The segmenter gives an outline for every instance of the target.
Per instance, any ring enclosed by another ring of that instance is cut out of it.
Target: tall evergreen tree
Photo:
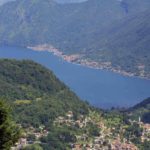
[[[13,146],[17,141],[19,138],[20,134],[20,130],[16,124],[12,121],[11,112],[11,110],[9,106],[2,100],[0,100],[0,150],[10,150],[11,146]]]

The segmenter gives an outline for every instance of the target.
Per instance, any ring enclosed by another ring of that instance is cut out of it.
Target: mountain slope
[[[25,60],[21,61],[13,60],[1,59],[0,62],[0,98],[6,99],[14,108],[14,115],[17,121],[18,122],[25,126],[29,126],[30,125],[34,126],[38,126],[42,124],[48,125],[59,115],[63,115],[68,111],[72,111],[75,115],[87,113],[89,106],[85,103],[79,100],[79,98],[54,76],[53,73],[42,66],[34,62]]]
[[[150,27],[149,23],[150,15],[149,17],[150,0],[125,0],[121,1],[115,0],[90,0],[81,3],[59,4],[52,0],[44,0],[46,1],[38,0],[37,1],[31,0],[19,0],[7,4],[0,8],[0,44],[5,44],[21,46],[34,46],[45,43],[57,48],[61,51],[68,55],[71,54],[79,54],[83,57],[80,59],[85,59],[88,61],[95,61],[99,64],[107,62],[111,62],[109,68],[113,67],[117,70],[125,71],[132,74],[140,76],[150,77],[149,58],[149,27]]]
[[[17,44],[22,45],[32,45],[41,43],[45,42],[46,43],[58,44],[60,41],[60,46],[64,47],[63,50],[65,49],[64,44],[65,40],[69,45],[69,39],[73,34],[73,39],[71,39],[71,42],[75,42],[76,38],[83,35],[78,35],[76,31],[84,32],[81,30],[88,31],[96,26],[104,26],[112,20],[115,20],[120,17],[120,8],[116,7],[118,8],[112,13],[115,15],[114,19],[110,16],[112,12],[108,12],[109,4],[112,8],[120,4],[116,2],[112,7],[109,3],[109,1],[103,2],[103,5],[97,0],[87,2],[79,4],[69,4],[63,5],[55,3],[53,0],[47,0],[43,1],[39,0],[35,2],[35,1],[31,0],[31,1],[22,0],[18,1],[6,5],[0,9],[0,18],[3,20],[0,25],[1,27],[1,35],[0,39],[2,40],[1,43]],[[101,18],[101,19],[97,24],[96,18]],[[100,8],[102,9],[102,13],[98,13]],[[96,23],[91,24],[92,19]],[[106,19],[102,16],[110,17]],[[10,31],[6,32],[6,30],[7,29]],[[105,20],[102,23],[102,19]],[[88,6],[89,10],[87,11]],[[10,10],[9,12],[6,10]],[[14,23],[14,19],[16,20]],[[10,28],[11,26],[11,30],[9,30]],[[22,37],[21,39],[18,37]],[[92,17],[95,16],[95,18]]]
[[[150,21],[149,23],[150,16],[150,12],[149,10],[145,11],[146,12],[136,14],[136,15],[123,21],[118,22],[110,28],[108,30],[108,34],[107,32],[105,36],[99,38],[99,39],[96,45],[100,48],[96,50],[92,50],[95,48],[95,44],[92,45],[91,48],[92,53],[88,56],[94,60],[97,58],[97,61],[107,61],[112,63],[113,67],[117,68],[121,67],[121,69],[125,70],[128,72],[134,72],[136,76],[137,75],[143,75],[149,77],[150,77],[150,67],[149,69],[150,63],[149,65],[150,59],[150,46],[149,42],[150,38]],[[96,56],[98,53],[98,57]]]
[[[147,123],[149,123],[150,125],[150,98],[148,98],[146,99],[140,103],[129,109],[128,112],[131,119],[133,119],[138,120],[140,116],[142,122]]]

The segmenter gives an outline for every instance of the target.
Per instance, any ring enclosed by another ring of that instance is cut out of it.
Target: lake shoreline
[[[80,99],[88,101],[91,105],[101,107],[99,108],[124,107],[129,107],[134,105],[149,97],[150,91],[150,80],[141,79],[136,77],[126,77],[122,75],[105,70],[97,69],[90,68],[76,63],[69,63],[61,58],[56,56],[52,53],[45,50],[40,51],[42,52],[35,51],[28,49],[24,46],[20,47],[21,46],[4,46],[4,45],[0,47],[0,58],[5,59],[30,60],[34,61],[44,66],[52,71],[57,77],[61,81],[67,85],[73,92],[77,94]]]
[[[101,70],[105,70],[113,72],[124,76],[131,77],[137,77],[143,79],[150,80],[150,78],[147,78],[149,77],[142,75],[144,76],[136,75],[135,73],[127,72],[121,69],[117,69],[112,66],[111,63],[112,62],[102,62],[100,63],[83,58],[83,56],[78,54],[74,54],[68,55],[62,53],[64,52],[62,52],[58,49],[50,45],[46,44],[41,44],[43,45],[31,46],[26,47],[31,50],[41,52],[45,51],[49,52],[58,57],[69,63],[72,63],[78,65],[84,66],[89,68]]]

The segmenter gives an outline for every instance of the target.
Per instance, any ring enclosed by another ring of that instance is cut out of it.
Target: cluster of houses
[[[127,143],[123,143],[119,140],[116,140],[112,142],[111,146],[111,150],[138,150],[138,149],[134,144],[126,142]]]
[[[61,126],[62,125],[64,124],[68,126],[76,126],[80,128],[82,128],[86,127],[87,123],[92,120],[88,117],[84,118],[83,114],[82,116],[81,114],[78,120],[74,120],[73,117],[74,119],[73,112],[71,111],[69,111],[66,115],[65,117],[61,117],[61,116],[57,118],[54,122],[55,126],[56,124]]]
[[[144,140],[150,141],[150,124],[144,124],[143,122],[139,122],[140,126],[144,129],[143,130],[141,138],[142,142],[146,141]]]
[[[52,53],[57,56],[69,62],[74,62],[80,58],[81,56],[77,54],[67,55],[63,54],[63,52],[62,52],[58,49],[49,44],[41,44],[43,45],[38,45],[34,47],[27,47],[30,49],[37,51],[45,51],[45,50]]]
[[[82,149],[89,150],[138,150],[138,149],[134,144],[130,142],[126,139],[121,139],[120,135],[119,133],[113,134],[113,130],[115,133],[115,127],[113,128],[109,128],[105,125],[104,121],[95,121],[90,117],[92,116],[86,116],[80,115],[77,120],[74,117],[74,115],[72,111],[68,111],[64,117],[60,116],[59,117],[55,119],[54,124],[56,126],[61,126],[65,125],[73,127],[73,126],[78,128],[80,129],[84,129],[87,127],[88,123],[93,123],[100,129],[99,131],[99,135],[97,136],[89,137],[88,132],[83,133],[83,132],[78,135],[74,135],[76,136],[76,142],[74,143],[70,143],[71,145],[71,149],[74,150],[84,150]],[[48,135],[49,132],[46,130],[44,126],[40,126],[38,130],[38,132],[35,128],[31,127],[25,130],[26,134],[23,138],[19,139],[18,143],[16,143],[15,147],[12,147],[12,150],[21,150],[22,148],[31,144],[40,143],[40,138]],[[143,130],[142,132],[141,141],[143,142],[146,140],[150,141],[150,124],[145,124],[140,121],[138,122],[137,122]],[[33,141],[32,138],[28,138],[28,135],[31,135],[35,137]],[[124,132],[124,128],[120,128],[120,132]]]
[[[77,142],[72,144],[71,145],[72,150],[80,150],[84,149],[89,150],[138,150],[138,148],[133,144],[125,139],[124,138],[122,142],[119,134],[113,135],[112,132],[113,129],[106,127],[103,121],[99,121],[101,122],[95,122],[96,126],[101,129],[100,132],[99,136],[95,137],[91,140],[86,133],[80,135],[76,135]],[[73,114],[70,110],[66,115],[65,117],[58,117],[54,122],[55,125],[64,125],[64,124],[68,126],[77,126],[80,128],[85,128],[89,122],[93,122],[93,120],[89,117],[85,117],[81,115],[78,120],[74,120]],[[144,125],[143,123],[145,130],[143,133],[143,134],[147,134],[147,130],[149,130],[148,125]]]
[[[95,139],[91,142],[84,144],[78,144],[78,143],[73,145],[72,150],[84,150],[82,149],[91,150],[138,150],[138,149],[134,144],[126,142],[121,142],[120,139],[113,140],[109,140],[101,137],[95,137]]]
[[[25,132],[23,136],[18,141],[15,145],[15,146],[10,149],[12,150],[20,150],[27,146],[34,144],[38,144],[41,143],[39,139],[42,137],[43,137],[47,136],[49,132],[45,129],[45,126],[40,126],[38,130],[32,127],[30,127],[26,129],[25,128]],[[30,134],[32,137],[33,138],[29,138]]]

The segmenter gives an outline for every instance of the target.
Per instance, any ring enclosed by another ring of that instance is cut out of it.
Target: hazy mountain
[[[5,5],[0,9],[0,43],[5,44],[25,46],[33,46],[46,43],[58,48],[65,53],[70,54],[78,53],[84,55],[84,59],[100,62],[111,62],[114,68],[123,70],[140,75],[150,77],[149,52],[149,20],[150,20],[149,16],[150,0],[125,0],[121,1],[115,0],[88,0],[88,2],[68,4],[59,4],[51,0],[36,0],[38,1],[30,0],[19,0],[13,3]]]
[[[88,0],[53,0],[59,3],[77,3],[86,1]],[[4,5],[3,4],[8,2],[11,1],[16,1],[14,0],[0,0],[0,5]]]
[[[0,5],[4,5],[3,4],[8,2],[11,1],[16,1],[14,0],[0,0]]]
[[[94,59],[95,60],[96,56],[97,58],[97,62],[99,59],[103,59],[105,61],[110,61],[115,67],[120,66],[126,70],[130,72],[131,71],[136,72],[138,76],[139,71],[140,73],[140,67],[138,67],[143,65],[144,69],[141,73],[145,70],[144,74],[150,77],[150,43],[149,45],[150,37],[150,12],[148,9],[147,11],[140,13],[137,14],[125,20],[114,23],[111,28],[107,28],[107,32],[103,37],[99,36],[97,44],[96,44],[99,49],[94,50],[92,49],[95,49],[95,43],[92,45],[91,43],[91,50],[92,52],[89,57]],[[97,57],[97,54],[102,56],[103,57]]]
[[[56,2],[63,3],[77,3],[86,1],[88,0],[55,0]]]

